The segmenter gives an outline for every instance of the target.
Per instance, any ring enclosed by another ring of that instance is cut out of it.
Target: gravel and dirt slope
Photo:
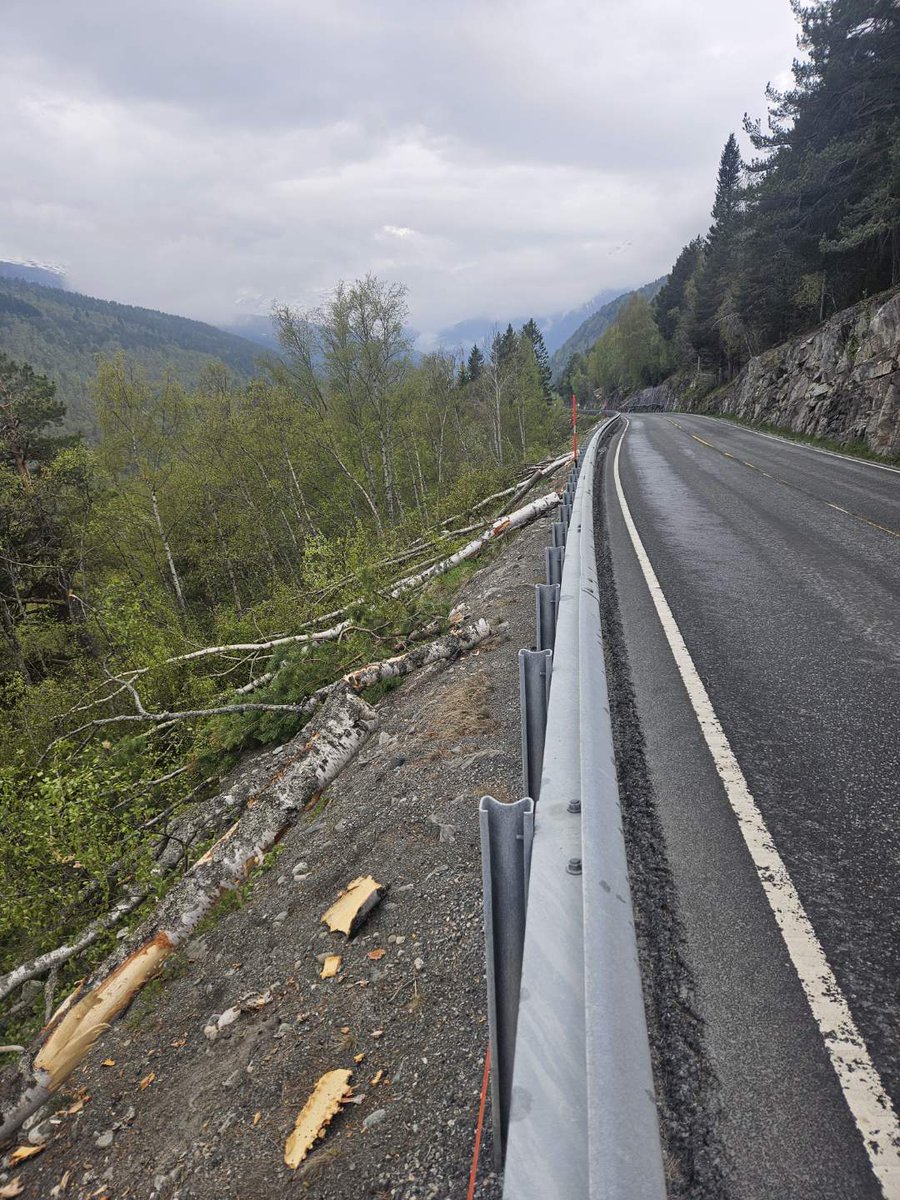
[[[533,643],[533,583],[541,581],[547,517],[510,539],[462,587],[456,599],[505,629],[474,653],[415,675],[379,702],[380,728],[303,824],[293,830],[240,897],[227,902],[100,1042],[26,1139],[49,1138],[40,1154],[0,1173],[0,1187],[20,1177],[23,1200],[139,1197],[157,1200],[269,1200],[273,1196],[309,1195],[329,1200],[371,1197],[422,1200],[465,1196],[487,1039],[477,803],[485,792],[510,801],[520,794],[517,649]],[[336,1067],[352,1070],[353,1097],[303,1164],[293,1172],[283,1164],[284,1143],[319,1076]],[[321,915],[351,879],[372,874],[387,893],[350,942],[321,924]],[[237,768],[242,782],[256,791],[277,769],[288,747],[264,752]],[[482,1151],[480,1197],[495,1196],[489,1131]],[[343,955],[337,978],[320,979],[325,954]]]

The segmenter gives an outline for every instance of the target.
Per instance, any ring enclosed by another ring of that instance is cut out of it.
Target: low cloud
[[[736,7],[705,0],[674,8],[661,0],[605,0],[602,4],[491,0],[392,0],[382,5],[339,1],[328,9],[295,0],[196,0],[190,5],[6,1],[0,62],[1,146],[5,185],[0,194],[0,257],[31,257],[65,264],[73,286],[94,294],[218,321],[267,307],[272,298],[314,306],[336,281],[372,271],[409,285],[412,323],[427,333],[468,316],[550,312],[577,304],[602,288],[638,284],[665,272],[682,244],[707,224],[719,151],[744,111],[762,112],[764,83],[783,77],[793,55],[793,23],[786,0]]]

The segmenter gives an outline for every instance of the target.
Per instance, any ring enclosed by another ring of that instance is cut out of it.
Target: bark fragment
[[[321,919],[331,931],[344,933],[348,939],[359,929],[368,914],[379,902],[386,890],[370,876],[355,878],[323,915]]]
[[[285,1144],[284,1159],[286,1165],[293,1169],[299,1166],[317,1140],[324,1137],[328,1126],[341,1107],[348,1089],[352,1071],[338,1068],[329,1072],[320,1077],[312,1093],[298,1116],[294,1127]]]

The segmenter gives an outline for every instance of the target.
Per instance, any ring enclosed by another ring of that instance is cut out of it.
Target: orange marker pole
[[[578,457],[577,450],[577,419],[576,396],[573,391],[572,398],[572,416],[573,438],[573,452],[574,460],[577,464]]]

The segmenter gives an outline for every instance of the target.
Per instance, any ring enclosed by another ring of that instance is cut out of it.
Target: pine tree
[[[484,356],[478,345],[473,345],[469,355],[467,364],[469,381],[476,382],[482,373],[484,365]]]
[[[523,339],[530,343],[537,365],[545,400],[550,402],[553,396],[552,387],[552,372],[550,364],[550,358],[541,332],[535,320],[531,318],[523,326],[521,331]]]
[[[34,465],[48,462],[65,445],[71,443],[72,439],[49,433],[46,428],[60,422],[65,413],[65,405],[56,399],[56,385],[44,375],[39,374],[28,364],[15,362],[0,351],[0,454],[7,464],[14,467],[23,485],[28,486]]]
[[[733,284],[737,265],[737,239],[743,199],[741,158],[736,138],[733,133],[728,137],[721,155],[710,229],[707,234],[702,266],[698,272],[696,282],[695,322],[692,339],[702,365],[719,376],[730,374],[735,365],[732,342],[726,344],[722,337],[721,322],[722,310],[727,301],[729,286]]]
[[[495,335],[492,344],[492,356],[499,365],[503,365],[508,362],[515,356],[518,346],[518,338],[510,322],[504,333]]]
[[[652,304],[653,313],[658,327],[663,337],[669,340],[673,338],[679,317],[684,307],[686,289],[688,282],[698,269],[703,253],[703,238],[697,237],[682,249],[665,283],[655,297]]]

